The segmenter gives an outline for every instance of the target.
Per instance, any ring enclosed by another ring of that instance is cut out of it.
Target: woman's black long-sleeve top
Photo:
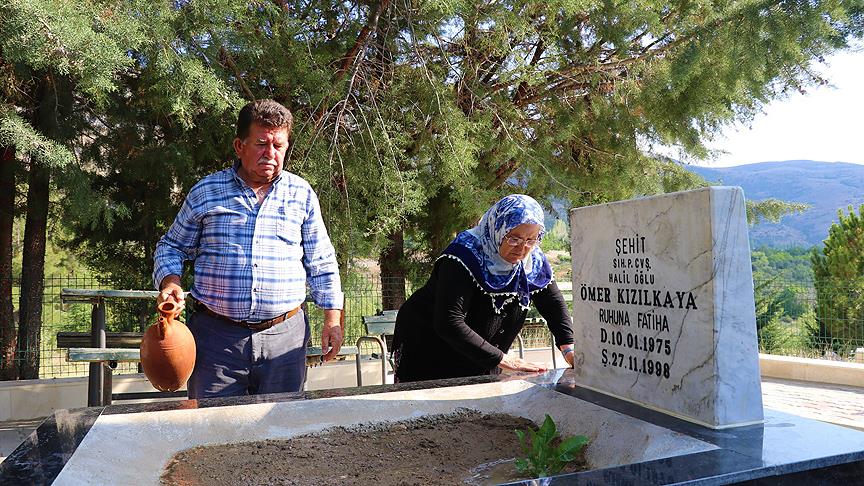
[[[494,313],[491,297],[480,289],[467,269],[457,260],[446,257],[437,260],[430,279],[402,305],[397,316],[393,346],[397,362],[396,377],[401,382],[492,374],[500,371],[497,366],[523,327],[527,311],[520,308],[516,298],[508,302],[499,314]],[[547,287],[532,294],[531,299],[539,312],[546,320],[558,346],[573,343],[572,322],[563,296],[553,280]]]

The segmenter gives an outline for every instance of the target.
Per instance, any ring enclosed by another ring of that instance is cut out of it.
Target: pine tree
[[[822,250],[814,249],[811,256],[817,300],[816,314],[822,345],[842,354],[850,350],[853,342],[864,336],[864,252],[864,220],[861,216],[864,206],[859,207],[857,215],[850,205],[848,215],[844,215],[842,210],[838,211],[838,222],[832,225]]]
[[[27,170],[27,203],[17,346],[10,332],[14,326],[6,322],[1,323],[0,347],[4,351],[0,371],[4,378],[38,378],[46,234],[52,176],[77,163],[76,152],[80,142],[78,129],[91,121],[106,93],[114,89],[114,75],[130,63],[125,48],[140,39],[133,26],[135,20],[129,15],[117,14],[117,2],[94,2],[27,0],[11,0],[0,6],[0,66],[4,75],[0,103],[0,144]],[[10,260],[11,242],[5,238],[0,243],[4,261]],[[7,316],[11,296],[4,285],[2,318]],[[10,350],[16,348],[24,356],[16,356],[17,364],[12,361]],[[6,201],[2,210],[7,212],[11,209]]]

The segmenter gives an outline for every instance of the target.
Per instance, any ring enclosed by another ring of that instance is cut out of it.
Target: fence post
[[[96,297],[91,302],[92,306],[91,317],[91,346],[99,348],[106,348],[106,313],[104,300],[100,297]],[[106,383],[105,374],[110,372],[110,370],[106,370],[102,363],[96,362],[89,364],[88,397],[88,406],[98,406],[103,405],[104,388]]]

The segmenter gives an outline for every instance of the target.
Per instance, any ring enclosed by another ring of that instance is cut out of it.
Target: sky
[[[800,160],[812,160],[830,162],[846,162],[864,164],[864,49],[860,45],[856,50],[837,53],[827,58],[825,65],[817,65],[817,69],[829,82],[828,86],[809,88],[806,94],[795,93],[784,99],[774,101],[763,107],[762,113],[756,115],[749,126],[738,124],[731,126],[708,145],[711,149],[727,151],[713,160],[689,161],[696,165],[711,167],[725,167],[767,161]]]

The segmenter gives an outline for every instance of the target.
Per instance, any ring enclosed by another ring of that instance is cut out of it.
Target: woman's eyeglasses
[[[525,239],[513,236],[504,236],[504,243],[512,247],[527,245],[528,247],[532,247],[536,245],[540,240],[539,238],[535,239]]]

